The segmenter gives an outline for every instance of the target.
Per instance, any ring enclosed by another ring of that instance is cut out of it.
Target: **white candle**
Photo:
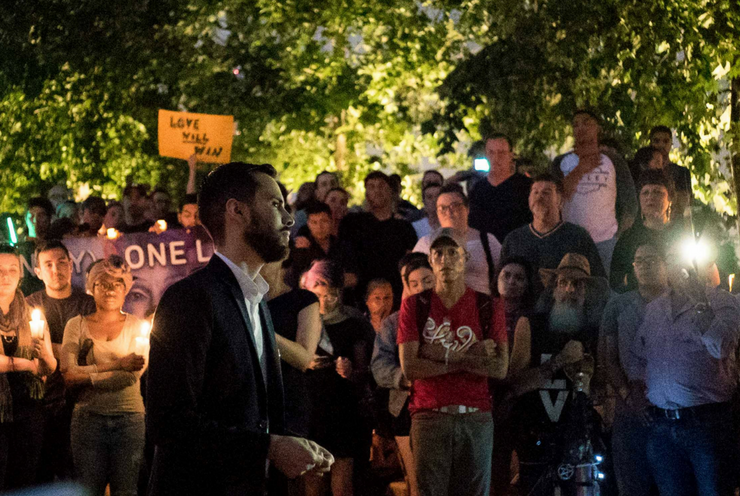
[[[142,356],[146,356],[147,351],[150,343],[149,336],[151,326],[148,321],[143,321],[141,327],[140,332],[140,336],[136,337],[135,344],[135,354]]]
[[[41,312],[39,309],[35,309],[32,311],[30,325],[32,339],[44,340],[44,322],[41,318]]]
[[[728,283],[729,285],[729,292],[732,292],[734,280],[735,278],[735,274],[730,274]]]

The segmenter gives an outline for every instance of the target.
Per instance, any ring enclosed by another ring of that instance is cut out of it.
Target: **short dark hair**
[[[179,203],[179,212],[182,212],[185,205],[192,204],[198,204],[198,198],[196,194],[186,194],[184,196]]]
[[[652,128],[649,133],[649,138],[651,138],[656,134],[660,133],[664,133],[668,134],[672,139],[673,135],[672,130],[667,126],[663,125],[659,125]]]
[[[430,263],[426,254],[416,252],[408,255],[417,255],[409,260],[403,264],[399,263],[401,269],[406,269],[403,275],[404,281],[408,286],[408,282],[410,274],[416,270],[423,268],[427,269],[432,270]]]
[[[584,114],[587,115],[597,122],[597,124],[601,124],[602,120],[596,112],[595,110],[588,108],[579,108],[572,114],[572,119],[575,119],[576,116]]]
[[[124,188],[122,197],[129,197],[134,191],[138,192],[139,196],[148,197],[148,189],[145,185],[139,184],[129,184]]]
[[[418,252],[409,252],[400,259],[398,263],[398,268],[399,272],[405,267],[410,264],[416,261],[421,260],[426,260],[428,264],[428,256],[426,253]]]
[[[201,222],[208,230],[215,241],[220,242],[224,238],[226,202],[232,198],[242,202],[248,203],[254,200],[258,187],[258,183],[256,179],[257,174],[265,174],[271,178],[275,178],[277,174],[273,166],[269,164],[252,164],[240,162],[231,162],[220,166],[209,173],[202,182],[198,203]]]
[[[331,171],[325,170],[317,174],[315,178],[314,182],[318,187],[318,181],[321,176],[326,175],[330,175],[334,177],[335,181],[339,184],[339,178],[336,173],[335,173]]]
[[[81,211],[89,210],[93,213],[98,215],[105,216],[107,211],[106,205],[104,200],[100,197],[94,196],[90,196],[81,203]]]
[[[638,243],[635,249],[635,254],[640,247],[646,246],[655,249],[659,257],[665,262],[667,256],[666,251],[666,243],[664,239],[663,242],[658,242],[657,240],[653,240],[647,241],[647,240]],[[635,256],[633,255],[633,261]]]
[[[387,279],[381,278],[376,278],[369,281],[369,282],[366,288],[365,297],[365,302],[369,298],[370,294],[376,289],[387,285],[392,287],[391,283]]]
[[[70,258],[70,254],[68,248],[58,239],[48,239],[50,240],[43,241],[38,244],[35,250],[35,257],[37,261],[41,253],[42,253],[56,249],[59,249],[63,251],[68,259]]]
[[[364,181],[365,186],[367,186],[368,181],[373,180],[381,180],[385,182],[393,191],[394,187],[391,180],[389,176],[384,173],[385,172],[375,170],[377,171],[372,171],[365,176]]]
[[[112,208],[116,208],[115,207],[123,209],[123,206],[121,202],[114,200],[110,201],[109,201],[106,208],[106,212]]]
[[[14,246],[7,243],[0,243],[0,254],[8,254],[13,255],[19,258],[20,261],[20,252],[17,247]]]
[[[495,133],[490,133],[485,136],[483,140],[484,144],[491,140],[502,139],[506,141],[509,147],[510,151],[513,151],[514,143],[512,139],[507,135],[503,133],[497,132],[493,132]]]
[[[443,174],[436,170],[432,169],[425,171],[422,176],[422,182],[423,184],[428,175],[435,175],[439,177],[441,182],[437,183],[432,183],[441,185],[444,184],[444,178]]]
[[[463,189],[461,185],[457,183],[451,183],[441,186],[438,198],[443,194],[457,194],[462,200],[465,206],[469,208],[469,200]]]
[[[332,213],[331,209],[326,203],[316,201],[309,204],[305,207],[305,211],[307,218],[313,215],[324,213],[328,215],[331,219]]]
[[[565,193],[564,186],[562,179],[549,172],[539,174],[533,178],[532,184],[539,182],[548,182],[554,184],[558,192],[562,197]]]
[[[661,185],[665,187],[668,193],[669,200],[674,197],[675,187],[672,179],[668,175],[666,170],[649,169],[641,172],[639,177],[637,191],[638,196],[645,185]]]
[[[336,191],[340,192],[345,195],[349,198],[349,193],[347,190],[340,186],[338,186],[331,189],[327,192],[327,196],[331,193]]]
[[[41,197],[33,197],[28,201],[27,208],[29,212],[31,208],[39,207],[45,210],[45,211],[50,218],[54,213],[54,209],[53,205],[47,198]]]
[[[647,146],[639,149],[635,154],[632,160],[633,165],[641,169],[645,169],[656,153],[661,153],[658,149],[652,146]]]

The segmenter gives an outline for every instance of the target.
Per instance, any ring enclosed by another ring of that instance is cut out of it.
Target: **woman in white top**
[[[142,320],[121,311],[125,298],[133,283],[130,268],[122,258],[115,254],[92,264],[88,271],[86,286],[88,292],[94,297],[97,309],[92,315],[74,317],[66,325],[62,346],[61,369],[67,385],[80,389],[72,418],[71,441],[75,470],[79,479],[95,496],[104,494],[109,483],[111,496],[136,495],[138,475],[144,452],[144,405],[140,390],[140,378],[144,370],[148,351],[148,340],[140,340],[137,347],[137,338],[148,336],[148,329]]]

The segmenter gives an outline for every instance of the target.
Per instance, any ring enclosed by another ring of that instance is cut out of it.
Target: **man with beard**
[[[593,276],[606,277],[607,275],[596,247],[588,232],[582,227],[562,220],[563,196],[564,192],[562,180],[548,173],[535,177],[529,195],[529,208],[533,216],[532,222],[513,231],[504,239],[501,258],[519,256],[529,261],[537,271],[539,268],[555,269],[566,253],[577,253],[587,257]]]
[[[88,315],[94,312],[96,308],[94,299],[79,288],[74,288],[71,283],[72,273],[72,262],[67,248],[58,239],[42,242],[36,249],[36,264],[35,273],[44,283],[45,289],[31,294],[26,300],[28,305],[43,312],[43,319],[48,323],[54,357],[60,360],[61,347],[65,326],[70,319],[78,315]],[[38,483],[54,482],[55,476],[62,480],[72,477],[72,455],[70,449],[70,426],[73,406],[72,397],[65,397],[64,380],[58,369],[46,379],[44,395],[44,439],[39,466]]]
[[[557,269],[540,269],[544,285],[552,292],[546,294],[542,311],[528,318],[522,317],[516,327],[509,372],[512,391],[516,401],[512,417],[517,425],[515,448],[519,457],[520,469],[520,488],[522,494],[535,495],[552,494],[552,484],[547,478],[551,464],[559,464],[563,443],[559,435],[572,403],[572,383],[562,370],[566,365],[581,361],[586,353],[594,353],[603,309],[609,295],[608,283],[605,279],[592,277],[588,260],[582,255],[569,253],[564,256]]]
[[[273,166],[234,162],[221,166],[209,174],[202,185],[199,201],[200,220],[213,237],[216,253],[205,268],[174,284],[165,292],[156,311],[152,333],[147,394],[147,431],[156,446],[149,488],[150,495],[172,494],[263,495],[266,485],[266,469],[269,464],[292,479],[309,471],[326,472],[334,461],[332,455],[311,441],[283,435],[283,393],[279,359],[269,312],[262,298],[269,288],[259,272],[264,264],[281,260],[287,255],[289,234],[293,219],[286,209]],[[270,477],[270,487],[277,480]]]
[[[365,181],[367,212],[357,212],[348,214],[340,225],[338,237],[342,252],[355,254],[357,263],[358,283],[355,289],[355,297],[358,302],[363,301],[368,283],[374,279],[386,279],[392,284],[394,296],[394,308],[398,307],[403,287],[396,265],[404,255],[412,250],[417,240],[416,234],[411,224],[403,219],[395,218],[391,182],[387,175],[380,171],[373,171],[366,176]]]

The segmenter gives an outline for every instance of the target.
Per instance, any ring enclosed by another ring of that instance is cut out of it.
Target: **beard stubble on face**
[[[282,233],[290,230],[286,228],[282,230],[273,229],[267,226],[257,215],[253,215],[251,225],[244,231],[244,239],[247,244],[252,247],[255,251],[265,263],[277,262],[286,258],[289,252],[289,248],[288,244],[284,242],[284,237]]]

